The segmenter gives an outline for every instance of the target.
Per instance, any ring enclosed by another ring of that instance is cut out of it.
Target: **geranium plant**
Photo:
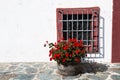
[[[49,43],[47,40],[46,42],[50,49],[49,52],[50,61],[54,60],[57,61],[58,64],[62,64],[65,65],[77,63],[81,62],[81,58],[85,58],[86,56],[86,50],[84,44],[83,46],[83,41],[82,40],[78,41],[75,39],[68,39],[67,41],[63,40],[59,41],[56,43]]]

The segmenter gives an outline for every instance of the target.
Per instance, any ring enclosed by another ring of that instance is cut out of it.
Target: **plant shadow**
[[[96,74],[98,72],[102,72],[107,71],[109,66],[107,64],[97,63],[93,62],[93,63],[84,62],[86,63],[81,63],[78,65],[80,66],[75,68],[76,72],[77,73],[74,73],[78,75],[62,75],[62,80],[70,80],[77,79],[83,74],[88,73],[92,73]]]
[[[86,73],[90,73],[103,72],[107,70],[109,66],[105,64],[99,63],[83,63],[80,67],[79,65],[79,69],[78,69],[80,74]]]

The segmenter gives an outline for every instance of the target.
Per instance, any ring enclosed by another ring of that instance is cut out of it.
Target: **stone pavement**
[[[101,64],[105,66],[98,66],[93,70],[97,70],[94,72],[94,71],[89,73],[87,72],[80,74],[76,76],[63,76],[57,73],[57,67],[55,62],[36,62],[32,63],[0,63],[0,80],[120,80],[120,63],[118,64],[112,64],[108,63],[106,64]]]

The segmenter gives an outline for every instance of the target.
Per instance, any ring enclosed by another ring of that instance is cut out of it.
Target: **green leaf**
[[[73,59],[68,58],[65,60],[70,61]]]
[[[53,43],[49,43],[49,48],[53,47],[55,45]]]

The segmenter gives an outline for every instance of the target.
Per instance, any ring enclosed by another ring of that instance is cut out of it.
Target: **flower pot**
[[[81,65],[84,63],[78,63],[76,64],[68,64],[70,65],[57,64],[58,66],[58,73],[65,76],[74,76],[82,72],[82,71],[84,67]]]

